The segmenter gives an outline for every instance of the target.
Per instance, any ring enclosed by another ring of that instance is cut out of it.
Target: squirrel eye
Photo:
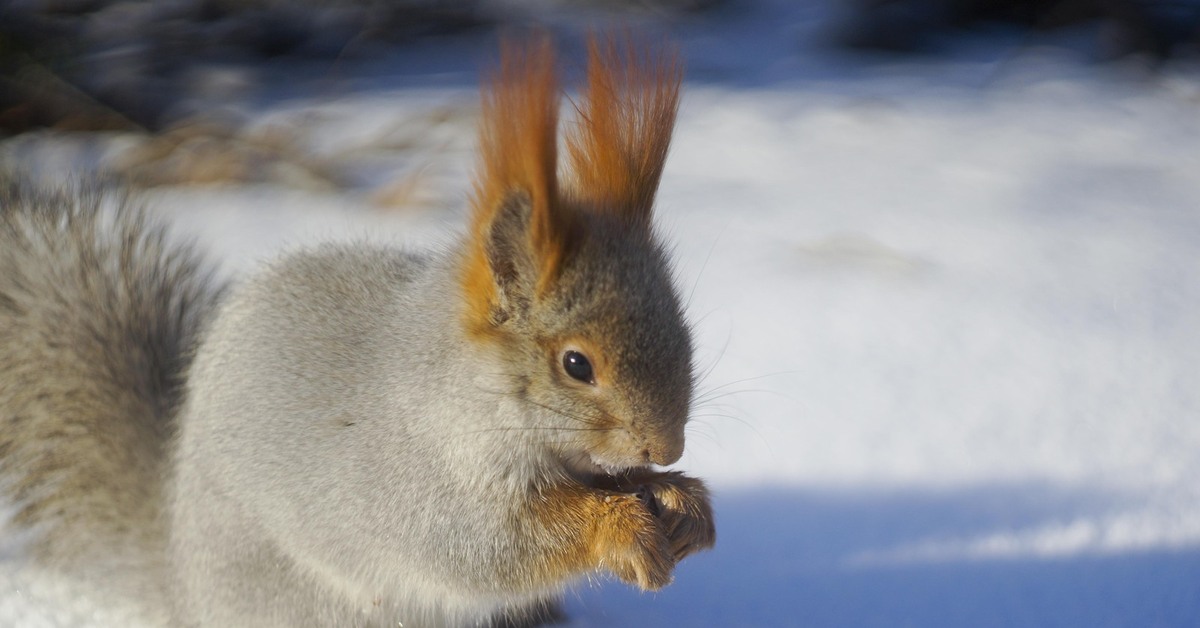
[[[576,351],[566,351],[563,356],[563,367],[567,374],[575,379],[585,383],[595,384],[592,366],[586,356]]]

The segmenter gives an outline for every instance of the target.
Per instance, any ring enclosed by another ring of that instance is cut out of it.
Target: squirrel
[[[715,544],[714,517],[703,481],[661,468],[680,459],[695,382],[692,336],[663,245],[652,225],[652,209],[676,117],[681,79],[679,59],[620,37],[591,37],[577,124],[565,137],[566,162],[559,168],[559,92],[554,45],[544,34],[520,43],[504,39],[498,66],[482,96],[478,165],[467,232],[447,250],[420,253],[381,245],[327,244],[287,254],[230,288],[215,280],[198,252],[170,244],[163,228],[126,199],[94,190],[40,190],[14,177],[0,184],[0,488],[16,506],[9,528],[30,533],[29,554],[39,566],[94,574],[115,594],[133,598],[161,623],[185,626],[470,626],[533,625],[552,613],[565,585],[600,570],[647,591],[668,585],[678,560]]]

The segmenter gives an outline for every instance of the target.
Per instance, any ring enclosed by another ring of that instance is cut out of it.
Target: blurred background
[[[579,77],[587,29],[625,26],[675,43],[687,61],[684,102],[658,201],[657,225],[671,242],[698,339],[702,384],[681,469],[707,478],[716,490],[718,548],[681,563],[674,586],[652,596],[600,578],[582,583],[566,601],[569,626],[1200,626],[1200,9],[1200,0],[121,0],[0,0],[0,167],[22,169],[49,183],[96,174],[130,185],[186,239],[197,239],[236,278],[287,248],[334,237],[380,239],[413,246],[445,246],[462,227],[470,185],[480,75],[494,61],[498,33],[539,25],[555,33],[568,77]],[[128,625],[113,603],[51,578],[0,594],[0,625]]]

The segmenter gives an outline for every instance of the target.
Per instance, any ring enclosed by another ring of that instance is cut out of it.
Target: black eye
[[[586,356],[576,351],[566,351],[563,356],[563,367],[568,375],[577,380],[590,384],[594,383],[594,379],[593,368]]]

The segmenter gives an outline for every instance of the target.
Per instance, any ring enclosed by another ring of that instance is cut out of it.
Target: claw
[[[652,491],[645,485],[639,485],[635,493],[636,496],[639,500],[655,518],[661,517],[661,508]]]

